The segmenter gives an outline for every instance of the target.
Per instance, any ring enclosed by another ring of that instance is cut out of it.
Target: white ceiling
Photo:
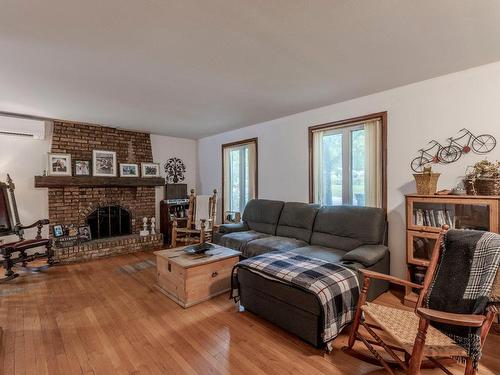
[[[0,0],[0,111],[5,111],[90,122],[181,137],[197,138],[310,109],[479,65],[500,60],[500,0],[452,0],[182,0]]]

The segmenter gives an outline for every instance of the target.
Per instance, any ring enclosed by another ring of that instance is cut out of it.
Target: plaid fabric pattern
[[[428,308],[459,314],[484,314],[495,300],[492,296],[493,287],[498,271],[500,260],[500,235],[495,233],[471,230],[450,230],[446,233],[442,246],[442,253],[432,282],[427,295],[426,303]],[[459,326],[434,322],[431,324],[452,339],[466,350],[468,355],[473,361],[475,369],[481,356],[480,328]]]
[[[500,235],[486,231],[477,242],[467,286],[463,298],[466,299],[476,299],[480,297],[490,297],[493,285],[500,262]]]
[[[237,272],[238,268],[243,268],[267,278],[293,285],[314,294],[317,298],[322,308],[324,320],[322,339],[326,343],[334,339],[341,331],[347,325],[353,320],[357,301],[359,296],[359,287],[356,273],[350,269],[318,259],[300,255],[287,251],[274,251],[269,253],[244,260],[238,263],[233,269],[233,279],[236,283],[232,288],[233,297],[238,297]]]

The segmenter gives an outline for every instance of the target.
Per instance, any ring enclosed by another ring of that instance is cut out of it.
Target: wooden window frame
[[[225,185],[224,176],[225,172],[224,167],[224,152],[225,148],[228,148],[252,143],[255,144],[255,198],[258,198],[258,167],[259,163],[258,152],[258,137],[255,137],[223,144],[221,145],[222,179],[222,222],[224,221],[225,207]]]
[[[358,122],[369,121],[378,119],[381,121],[382,155],[382,208],[387,211],[387,111],[366,115],[318,125],[310,126],[308,129],[308,140],[309,162],[309,202],[314,204],[314,164],[314,150],[313,133],[319,130],[331,129],[336,127],[349,126],[350,123],[354,125]]]

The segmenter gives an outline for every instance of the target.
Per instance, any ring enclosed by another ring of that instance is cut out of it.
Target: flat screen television
[[[169,200],[176,199],[183,199],[187,198],[187,184],[166,184],[165,187],[166,194],[165,195],[165,199]]]

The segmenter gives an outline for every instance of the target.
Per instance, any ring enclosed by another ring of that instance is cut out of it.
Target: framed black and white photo
[[[91,176],[90,160],[75,160],[74,165],[74,175],[77,176]]]
[[[160,167],[159,163],[141,163],[141,169],[142,177],[159,177],[160,175]]]
[[[78,229],[78,234],[80,238],[81,239],[85,241],[89,241],[92,239],[90,227],[89,225],[84,225],[86,226],[80,226]]]
[[[93,150],[93,158],[92,162],[93,176],[102,177],[117,177],[117,167],[116,152],[110,151],[97,150]]]
[[[64,154],[48,153],[48,176],[72,176],[71,156],[70,154]]]
[[[139,168],[137,164],[130,164],[120,163],[120,176],[123,177],[139,177]]]

